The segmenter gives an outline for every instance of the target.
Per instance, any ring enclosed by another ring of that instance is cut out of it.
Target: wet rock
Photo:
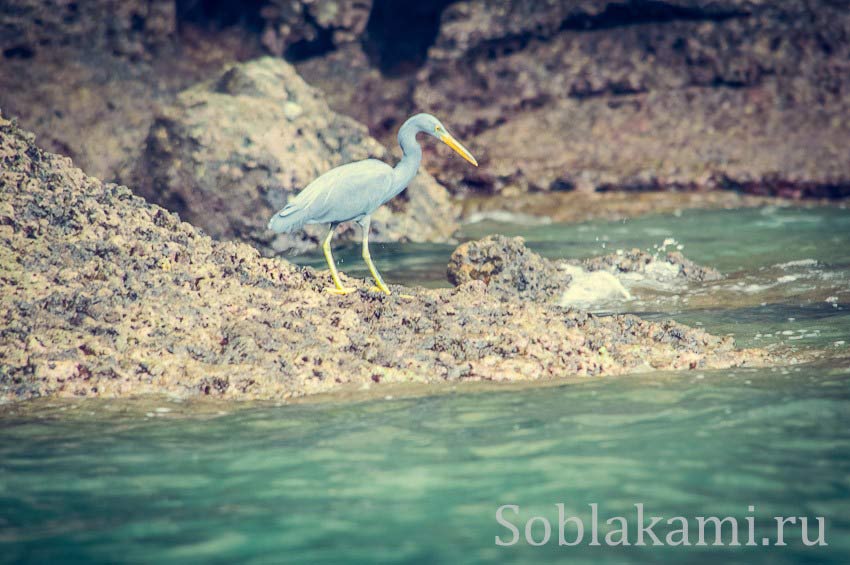
[[[519,296],[533,300],[549,300],[568,286],[571,279],[570,275],[563,272],[553,263],[528,249],[521,237],[509,238],[499,235],[492,235],[476,241],[472,241],[462,244],[453,252],[448,266],[447,275],[450,282],[457,287],[474,280],[483,281],[491,291],[510,296]]]
[[[521,237],[509,238],[499,235],[492,235],[479,240],[467,242],[459,246],[451,256],[447,272],[449,282],[458,287],[471,281],[482,281],[493,292],[516,299],[555,303],[565,306],[588,307],[600,302],[633,298],[624,282],[635,283],[635,275],[639,275],[638,282],[644,284],[663,284],[720,280],[723,276],[714,269],[696,264],[677,251],[667,252],[662,249],[655,255],[636,249],[580,260],[551,261],[528,249]]]
[[[358,122],[330,111],[321,93],[304,82],[291,65],[277,59],[265,58],[231,67],[218,77],[180,93],[175,104],[163,110],[151,128],[145,150],[135,169],[136,188],[141,195],[180,213],[186,219],[216,237],[248,241],[267,253],[310,248],[323,234],[325,226],[311,226],[302,234],[274,234],[266,229],[268,218],[317,176],[338,165],[371,157],[386,159],[389,154]],[[447,192],[427,174],[420,174],[402,196],[377,211],[372,219],[375,241],[446,241],[455,230],[457,212],[450,203]],[[350,227],[347,236],[355,235]]]
[[[127,397],[148,393],[252,399],[280,399],[387,382],[440,383],[449,380],[528,380],[576,375],[614,375],[637,370],[705,368],[763,364],[771,360],[763,350],[736,350],[732,341],[676,324],[647,322],[632,316],[601,317],[531,301],[511,300],[490,291],[483,282],[473,280],[455,289],[394,289],[394,295],[369,294],[367,281],[344,281],[362,290],[342,297],[323,292],[328,284],[328,274],[261,257],[255,248],[236,242],[216,242],[175,215],[132,194],[131,190],[86,176],[66,158],[38,150],[32,137],[0,116],[0,397],[11,400],[45,396]]]
[[[767,206],[776,207],[830,205],[830,201],[823,199],[814,199],[803,202],[774,197],[750,195],[729,191],[695,192],[589,192],[585,191],[555,192],[549,191],[522,194],[521,198],[511,191],[506,191],[501,194],[487,197],[469,198],[462,201],[463,208],[462,216],[469,223],[490,219],[497,221],[530,225],[553,222],[585,222],[593,220],[621,221],[649,214],[679,214],[686,209],[736,209]],[[845,206],[848,204],[831,202],[833,206]]]
[[[589,272],[604,271],[612,274],[629,273],[638,273],[658,281],[663,281],[675,279],[690,282],[701,282],[718,280],[723,278],[723,274],[712,268],[699,265],[684,257],[680,251],[662,252],[665,254],[652,254],[635,248],[626,252],[618,252],[581,261],[581,266]]]

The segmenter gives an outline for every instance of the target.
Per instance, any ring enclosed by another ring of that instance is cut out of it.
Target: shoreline
[[[201,396],[177,396],[154,393],[128,397],[107,398],[97,397],[68,398],[64,397],[46,397],[0,402],[0,419],[23,418],[51,419],[109,415],[117,417],[147,418],[152,419],[220,417],[259,410],[301,406],[343,407],[382,401],[401,401],[462,395],[493,394],[508,394],[622,380],[642,380],[647,385],[681,379],[711,379],[713,375],[720,377],[728,372],[728,367],[688,372],[669,370],[636,372],[604,377],[587,377],[569,376],[521,381],[495,381],[489,380],[431,383],[395,383],[376,386],[345,385],[334,390],[290,398],[284,401],[270,399],[228,398]],[[782,364],[734,368],[743,374],[757,373],[774,369],[830,366],[840,358],[821,358],[815,350],[802,355],[797,350],[794,361],[785,358]]]

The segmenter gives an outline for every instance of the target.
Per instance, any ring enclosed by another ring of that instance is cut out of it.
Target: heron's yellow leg
[[[389,289],[384,282],[380,274],[372,261],[368,243],[368,225],[363,229],[362,252],[362,256],[369,269],[370,272],[376,284],[376,288],[372,290],[378,290],[388,295],[391,294]]]
[[[356,289],[345,288],[342,284],[332,254],[330,245],[336,225],[332,225],[327,234],[323,242],[322,246],[326,260],[328,264],[335,287],[332,289],[327,289],[329,292],[342,295],[354,292]]]

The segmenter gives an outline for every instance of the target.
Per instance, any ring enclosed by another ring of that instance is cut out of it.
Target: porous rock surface
[[[428,165],[440,181],[458,191],[679,190],[735,189],[757,194],[830,197],[850,196],[850,153],[844,150],[850,129],[850,4],[845,0],[791,0],[780,2],[734,0],[584,1],[470,0],[449,3],[442,12],[436,38],[421,69],[404,77],[383,81],[353,46],[300,65],[309,80],[327,89],[341,70],[347,78],[331,99],[334,107],[360,119],[376,131],[409,108],[429,109],[463,137],[483,166],[478,170],[466,170],[449,159]],[[352,63],[342,70],[341,59]],[[370,97],[381,104],[363,103]]]
[[[658,2],[540,2],[475,0],[451,5],[444,13],[441,29],[416,95],[460,127],[476,132],[476,140],[485,150],[494,190],[510,185],[533,190],[628,190],[728,188],[790,196],[837,196],[850,194],[850,156],[842,148],[850,133],[850,121],[844,119],[850,106],[850,14],[847,2],[789,0],[785,2],[666,0]]]
[[[41,50],[62,47],[94,49],[123,56],[145,58],[169,46],[175,38],[177,29],[176,4],[173,0],[94,0],[74,1],[4,0],[0,12],[0,51],[3,58],[31,58]]]
[[[457,286],[474,281],[482,281],[491,291],[512,297],[542,301],[550,301],[567,287],[572,279],[570,275],[558,269],[556,264],[528,249],[521,237],[510,238],[499,235],[492,235],[479,240],[466,242],[460,245],[452,254],[447,271],[448,281]]]
[[[133,42],[132,52],[139,50],[144,56],[137,57],[106,45],[102,36],[94,32],[70,36],[74,31],[75,25],[59,26],[55,29],[51,28],[50,41],[40,41],[29,51],[11,47],[0,61],[0,108],[7,117],[16,117],[25,128],[36,133],[43,148],[72,158],[76,164],[89,174],[108,181],[127,183],[132,166],[138,159],[158,108],[169,103],[176,94],[220,71],[223,65],[259,55],[244,35],[231,28],[209,37],[192,28],[182,29],[181,37],[147,36],[151,41]],[[53,4],[56,16],[75,3],[86,16],[87,31],[90,25],[100,25],[108,30],[120,24],[111,18],[126,11],[134,14],[148,5],[139,0],[120,2],[37,2],[44,11],[48,4]],[[117,42],[131,41],[134,35],[116,31],[103,34]],[[31,13],[27,18],[20,17],[20,28],[36,26]],[[104,4],[121,4],[112,11],[106,10]],[[13,38],[29,37],[24,33]]]
[[[723,278],[722,274],[715,269],[700,265],[688,259],[679,251],[664,252],[664,254],[654,254],[635,248],[634,249],[586,259],[578,262],[586,271],[605,271],[613,274],[626,273],[638,273],[653,276],[663,276],[690,282],[697,282],[714,281]]]
[[[701,282],[721,279],[722,275],[714,269],[696,264],[677,251],[654,255],[638,249],[579,260],[564,260],[556,261],[545,258],[527,248],[522,237],[511,238],[500,235],[491,235],[478,240],[463,243],[453,252],[448,266],[447,275],[450,282],[457,286],[473,281],[481,281],[494,292],[516,299],[544,302],[557,302],[570,285],[574,276],[582,274],[566,266],[579,266],[582,271],[593,272],[603,271],[615,275],[627,273],[639,273],[649,278],[675,279],[684,282]]]
[[[301,47],[306,50],[312,45],[321,44],[342,45],[355,41],[365,29],[372,6],[372,0],[268,0],[260,11],[264,24],[262,38],[263,44],[272,53],[282,56],[288,49]]]
[[[301,233],[276,235],[265,228],[269,218],[293,196],[321,174],[336,166],[370,157],[388,159],[388,153],[359,122],[331,111],[320,92],[308,85],[286,61],[267,57],[230,67],[218,76],[178,94],[175,104],[163,109],[152,125],[144,150],[132,176],[139,195],[180,213],[182,217],[216,237],[249,241],[267,254],[309,248],[325,234],[326,226],[310,226]],[[447,241],[456,229],[457,211],[446,190],[423,171],[400,197],[378,210],[372,219],[374,241]],[[355,236],[353,227],[340,237]]]
[[[324,91],[332,109],[358,120],[395,155],[396,128],[414,111],[432,111],[473,150],[482,167],[472,168],[440,144],[425,144],[424,168],[456,194],[500,196],[488,205],[520,210],[531,207],[558,218],[573,220],[570,204],[560,195],[617,195],[617,191],[701,191],[720,189],[770,196],[833,198],[850,196],[850,118],[850,2],[846,0],[792,0],[777,2],[746,0],[492,0],[428,0],[413,3],[361,0],[264,0],[257,2],[177,2],[173,0],[62,2],[8,0],[0,14],[0,107],[39,135],[41,146],[72,157],[88,174],[138,187],[131,166],[137,163],[158,106],[171,103],[176,94],[218,72],[222,64],[254,59],[264,52],[284,53],[309,83]],[[600,200],[592,214],[629,216],[646,211],[648,202]],[[421,233],[439,240],[442,230],[424,231],[411,227],[395,233]],[[281,239],[278,248],[301,248],[310,242]],[[257,242],[265,252],[275,250],[268,240]]]
[[[585,313],[532,302],[515,301],[488,291],[486,284],[474,280],[455,289],[402,289],[411,296],[371,294],[364,290],[342,297],[323,292],[328,283],[326,274],[297,268],[283,260],[262,258],[255,248],[236,242],[217,242],[167,211],[132,194],[129,189],[87,177],[66,158],[38,150],[32,136],[0,116],[0,397],[8,400],[44,396],[87,396],[120,397],[149,393],[240,398],[284,399],[337,389],[346,384],[362,386],[385,382],[443,382],[449,380],[526,380],[574,375],[611,375],[651,368],[702,368],[765,363],[768,356],[761,350],[737,350],[730,338],[720,338],[671,322],[655,323],[628,316],[598,318]],[[346,280],[346,284],[368,288],[367,282]]]

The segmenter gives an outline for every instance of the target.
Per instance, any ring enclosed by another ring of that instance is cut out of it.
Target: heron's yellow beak
[[[447,133],[443,133],[438,138],[460,155],[471,164],[477,167],[478,163],[471,153],[451,135]]]

